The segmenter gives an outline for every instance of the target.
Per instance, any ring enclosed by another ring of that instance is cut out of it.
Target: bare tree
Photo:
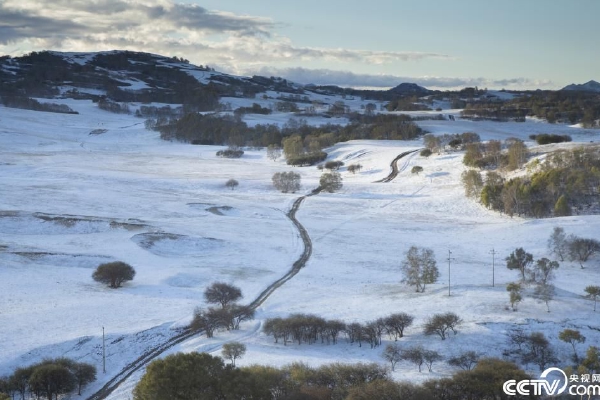
[[[568,240],[563,228],[558,226],[553,228],[553,231],[548,241],[547,245],[550,252],[558,257],[560,261],[564,261],[565,258],[568,254]]]
[[[558,362],[550,343],[543,333],[539,332],[532,332],[529,336],[524,348],[524,351],[522,355],[522,361],[525,363],[535,363],[542,371],[549,365]]]
[[[406,260],[403,261],[401,268],[405,276],[403,282],[411,286],[415,286],[417,292],[424,292],[426,285],[435,283],[439,277],[439,273],[434,256],[433,250],[426,248],[419,248],[412,245],[406,254]]]
[[[421,346],[414,346],[416,347],[409,348],[402,351],[402,358],[418,366],[419,373],[421,371],[421,367],[425,361],[424,356],[424,348]]]
[[[395,341],[404,336],[404,330],[408,327],[413,324],[414,317],[408,314],[404,313],[396,313],[392,314],[384,319],[384,323],[387,331],[389,335],[393,337]]]
[[[208,303],[216,303],[220,304],[223,309],[228,305],[242,298],[242,294],[239,288],[229,284],[222,282],[213,282],[204,292],[204,297]]]
[[[568,239],[568,245],[569,259],[572,261],[579,261],[581,268],[583,268],[583,263],[587,261],[592,255],[600,250],[600,242],[594,239],[581,238],[574,235],[570,235]]]
[[[549,306],[549,302],[554,298],[555,293],[555,289],[554,285],[548,284],[538,284],[534,290],[534,296],[545,302],[547,307],[547,311],[550,312]]]
[[[429,336],[436,334],[444,341],[448,335],[448,331],[452,331],[456,336],[457,332],[456,327],[463,321],[455,314],[450,312],[443,314],[436,314],[427,321],[424,328],[424,334]]]
[[[204,331],[207,338],[212,338],[214,335],[214,331],[220,326],[220,322],[215,313],[216,309],[211,309],[205,310],[200,308],[196,308],[194,312],[194,316],[192,321],[190,325],[191,329],[195,331]]]
[[[429,350],[427,349],[423,351],[423,358],[429,372],[432,372],[432,367],[434,362],[442,360],[443,358],[440,353],[434,350]]]
[[[481,356],[477,352],[473,351],[465,351],[456,356],[452,357],[447,361],[449,365],[458,367],[464,370],[470,370],[476,365],[479,360]]]
[[[280,146],[273,144],[272,144],[267,147],[267,157],[272,160],[275,161],[282,155],[282,150]]]
[[[382,357],[386,360],[391,363],[391,368],[393,372],[397,363],[403,359],[402,352],[399,346],[395,343],[391,344],[388,344],[383,352]]]
[[[224,343],[222,350],[222,354],[223,358],[230,360],[233,367],[235,367],[235,363],[236,359],[240,359],[246,352],[246,347],[244,344],[237,342],[230,342],[225,344]]]

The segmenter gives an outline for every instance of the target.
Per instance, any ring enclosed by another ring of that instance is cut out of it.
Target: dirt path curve
[[[99,390],[87,398],[87,400],[99,400],[104,399],[109,395],[120,385],[124,382],[134,373],[145,366],[165,351],[182,342],[194,336],[203,333],[186,328],[164,342],[148,350],[135,360],[126,366],[115,376],[111,379]],[[296,218],[296,214],[302,203],[306,198],[320,193],[321,188],[317,188],[310,193],[295,200],[291,208],[286,215],[297,228],[304,245],[304,249],[298,260],[294,262],[291,269],[283,276],[271,284],[253,301],[249,305],[253,310],[261,306],[271,294],[294,276],[305,266],[311,255],[312,251],[312,242],[306,230]]]
[[[400,154],[392,161],[390,165],[391,167],[391,171],[389,175],[381,180],[375,181],[375,183],[385,183],[390,182],[394,179],[395,179],[399,172],[400,172],[397,165],[397,162],[404,157],[420,150],[422,149],[417,149],[410,151],[404,152]],[[403,170],[405,169],[408,164],[407,164],[401,169]]]

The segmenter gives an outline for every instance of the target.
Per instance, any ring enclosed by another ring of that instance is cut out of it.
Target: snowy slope
[[[91,101],[68,100],[64,102],[81,114],[65,115],[0,108],[0,303],[5,305],[0,313],[0,375],[9,374],[13,368],[48,357],[66,356],[101,366],[100,337],[104,325],[108,340],[107,373],[85,391],[88,395],[152,345],[163,341],[191,319],[194,307],[203,305],[202,290],[217,279],[240,286],[247,302],[288,270],[304,248],[296,230],[285,214],[295,199],[317,186],[320,173],[316,168],[294,168],[269,160],[263,150],[247,151],[241,160],[216,159],[217,146],[195,146],[161,141],[156,133],[144,130],[142,119],[100,111]],[[313,254],[304,270],[276,291],[258,310],[256,320],[246,323],[238,333],[218,333],[214,339],[194,337],[169,351],[213,351],[216,355],[226,340],[240,340],[248,345],[248,353],[238,364],[264,363],[279,365],[301,360],[313,365],[336,361],[381,361],[381,350],[347,344],[302,346],[275,344],[260,332],[261,320],[296,312],[315,313],[328,318],[365,322],[401,310],[417,316],[403,343],[420,343],[450,357],[460,349],[472,349],[500,357],[509,328],[520,325],[545,332],[555,344],[561,359],[568,360],[571,347],[557,340],[557,332],[568,326],[580,329],[591,344],[600,341],[598,317],[581,294],[585,285],[600,283],[597,257],[584,269],[565,261],[557,273],[557,295],[548,314],[543,303],[528,297],[515,312],[507,311],[506,283],[517,279],[517,272],[507,270],[501,261],[516,247],[524,247],[537,258],[549,256],[545,243],[554,225],[563,226],[568,233],[595,238],[600,232],[600,216],[577,216],[539,220],[514,219],[490,211],[464,197],[459,177],[463,169],[461,153],[435,155],[426,160],[415,154],[399,161],[400,175],[391,183],[373,183],[389,174],[389,162],[401,152],[421,148],[421,142],[351,141],[328,149],[331,158],[364,166],[355,176],[342,168],[344,186],[340,193],[315,195],[305,200],[297,216],[313,240]],[[454,121],[420,121],[421,127],[436,134],[475,131],[485,139],[524,138],[539,132],[569,134],[579,143],[600,140],[598,132],[529,120],[524,123]],[[420,295],[401,283],[400,265],[405,251],[413,244],[434,248],[441,274],[440,280]],[[118,291],[106,288],[90,279],[95,265],[106,260],[122,260],[135,266],[137,277]],[[465,320],[459,334],[443,341],[422,335],[420,328],[430,314],[453,310]],[[292,170],[302,174],[302,194],[280,194],[273,189],[270,180],[274,172]],[[453,368],[439,362],[432,373],[418,373],[412,365],[400,364],[395,375],[399,379],[423,379],[453,373]],[[141,370],[111,396],[115,399],[128,399]],[[289,115],[276,113],[266,117],[246,116],[249,123],[285,122]],[[452,250],[451,297],[448,293],[447,250]],[[492,287],[491,249],[496,250],[495,287]],[[234,192],[223,186],[232,177],[241,183]],[[414,164],[425,168],[419,176],[409,173]],[[94,129],[106,129],[105,134],[89,135]]]

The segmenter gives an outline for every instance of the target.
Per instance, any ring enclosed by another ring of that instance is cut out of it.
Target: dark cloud
[[[204,8],[196,5],[176,4],[168,11],[164,12],[162,18],[169,20],[172,22],[188,28],[206,30],[218,32],[239,32],[245,34],[268,34],[268,31],[273,28],[273,24],[265,19],[210,12]]]
[[[4,10],[0,9],[0,43],[7,44],[22,38],[27,38],[31,37],[38,38],[46,38],[54,36],[63,36],[73,34],[77,34],[85,29],[84,26],[68,20],[58,20],[40,16],[30,15],[26,13],[18,11]]]
[[[390,88],[404,82],[415,83],[424,87],[443,90],[473,86],[496,88],[535,88],[552,86],[552,82],[533,80],[525,78],[502,79],[474,78],[434,77],[408,77],[389,75],[358,74],[347,71],[340,71],[325,69],[287,68],[281,69],[264,67],[254,71],[244,71],[249,75],[256,74],[270,76],[280,76],[295,82],[304,84],[331,85],[336,85],[344,87],[355,87]]]

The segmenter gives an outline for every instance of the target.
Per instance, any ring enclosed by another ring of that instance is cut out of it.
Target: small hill
[[[600,83],[597,82],[593,80],[590,80],[589,82],[582,84],[572,84],[565,87],[560,90],[564,91],[577,91],[596,92],[600,93]]]
[[[416,96],[426,95],[431,92],[427,89],[414,83],[402,83],[387,91],[394,94],[399,95],[418,95]]]

